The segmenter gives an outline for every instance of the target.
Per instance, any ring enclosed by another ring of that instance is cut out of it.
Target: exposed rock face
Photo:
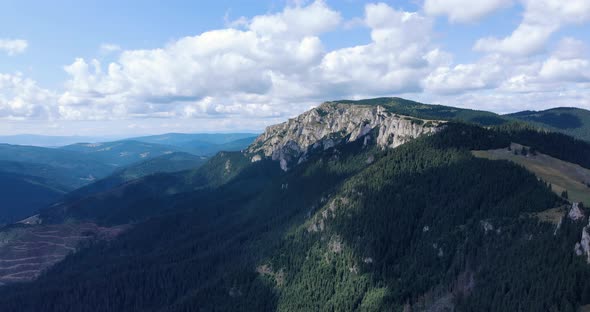
[[[487,235],[488,230],[489,231],[493,231],[494,230],[494,226],[490,222],[486,220],[483,220],[479,222]]]
[[[352,141],[363,138],[365,145],[369,140],[366,134],[374,133],[374,139],[377,145],[384,147],[396,147],[422,135],[435,132],[439,129],[440,121],[427,121],[399,115],[389,112],[383,106],[374,106],[354,105],[328,102],[286,122],[268,127],[247,150],[253,162],[262,157],[268,157],[280,162],[281,168],[286,171],[295,164],[305,161],[308,152],[312,149],[328,149],[345,140]]]
[[[578,256],[582,256],[582,255],[586,256],[587,263],[590,264],[590,221],[589,224],[585,226],[582,230],[581,242],[577,243],[576,242],[575,249],[574,247],[575,252]]]
[[[585,216],[583,212],[579,207],[579,203],[575,202],[576,203],[573,203],[568,213],[568,216],[571,220],[576,221],[583,219]]]

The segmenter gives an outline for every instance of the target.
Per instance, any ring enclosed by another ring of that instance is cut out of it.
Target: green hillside
[[[158,144],[165,144],[173,146],[182,151],[196,155],[207,156],[212,156],[221,151],[238,151],[243,149],[253,142],[257,135],[249,133],[207,134],[208,133],[194,134],[170,133],[168,134],[158,135],[134,138],[132,140],[149,143]]]
[[[179,151],[176,147],[166,145],[140,142],[138,141],[125,140],[119,141],[99,143],[79,143],[65,146],[60,148],[60,150],[77,152],[102,163],[108,164],[112,166],[119,167],[126,166],[138,162]]]
[[[555,108],[542,111],[524,111],[506,115],[506,116],[531,123],[551,130],[561,132],[583,140],[590,141],[590,111],[578,108],[573,108],[564,107],[560,108]]]
[[[116,168],[106,164],[80,153],[50,148],[0,144],[0,174],[2,178],[0,190],[0,223],[27,217],[57,200],[66,193],[112,173]]]
[[[186,133],[168,133],[166,134],[147,136],[132,138],[132,140],[149,143],[160,144],[164,144],[176,146],[180,146],[187,143],[196,142],[200,142],[212,144],[222,144],[229,143],[233,141],[255,137],[258,135],[254,133],[198,133],[194,134]]]
[[[54,185],[59,185],[59,188],[65,191],[71,191],[89,183],[90,182],[88,176],[85,176],[79,172],[62,167],[57,167],[45,164],[11,161],[0,160],[0,172],[17,174],[21,175],[38,177],[43,179]]]
[[[153,174],[160,173],[168,173],[175,172],[197,168],[206,162],[207,158],[186,153],[176,152],[175,153],[167,154],[128,166],[115,172],[111,175],[105,178],[101,179],[67,194],[66,198],[79,198],[107,191],[124,183]]]
[[[89,156],[82,153],[58,149],[28,146],[0,144],[0,160],[5,161],[40,164],[50,166],[59,169],[67,170],[74,174],[80,179],[88,179],[104,177],[112,172],[115,168],[111,165],[103,163]]]
[[[67,188],[63,186],[57,185],[53,182],[38,177],[27,175],[0,171],[0,189],[2,189],[2,194],[0,206],[0,224],[4,224],[18,221],[31,215],[37,212],[37,210],[50,204],[56,201],[65,194]]]

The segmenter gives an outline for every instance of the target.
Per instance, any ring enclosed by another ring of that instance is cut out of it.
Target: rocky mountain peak
[[[267,127],[265,132],[258,137],[246,151],[250,156],[252,161],[258,161],[264,157],[279,161],[282,169],[286,171],[294,165],[305,161],[308,152],[314,149],[328,149],[344,141],[350,142],[363,139],[365,144],[373,138],[378,146],[394,148],[424,134],[435,133],[443,122],[435,120],[427,120],[396,114],[379,105],[355,105],[336,102],[327,102],[283,123]]]

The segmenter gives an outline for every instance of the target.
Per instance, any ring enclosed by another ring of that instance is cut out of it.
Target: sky
[[[284,121],[326,101],[387,96],[398,96],[418,101],[505,113],[526,110],[539,110],[560,106],[590,108],[590,0],[417,0],[376,2],[355,0],[293,1],[278,0],[204,1],[106,0],[64,1],[1,0],[0,5],[0,135],[22,134],[69,135],[134,135],[173,132],[221,132],[260,131],[269,125]]]

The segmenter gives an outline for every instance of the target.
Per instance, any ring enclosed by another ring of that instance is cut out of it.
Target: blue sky
[[[0,5],[0,134],[28,133],[98,135],[259,130],[298,114],[326,100],[380,96],[401,96],[426,102],[504,112],[560,106],[590,107],[590,0],[420,0],[375,2],[371,1],[288,1],[270,0],[248,1],[48,1],[4,0]]]

